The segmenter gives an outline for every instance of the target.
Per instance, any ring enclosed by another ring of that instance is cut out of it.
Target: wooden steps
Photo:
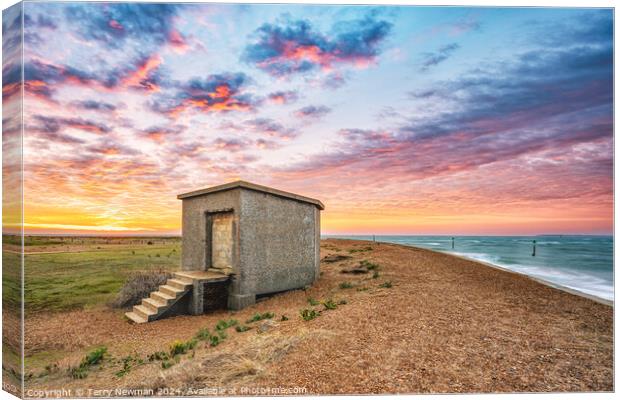
[[[192,280],[183,275],[175,274],[175,277],[167,280],[166,284],[160,286],[158,290],[151,293],[148,298],[143,299],[141,304],[134,306],[132,311],[124,314],[131,321],[138,324],[153,321],[157,319],[174,305],[179,300],[190,291],[193,285]]]

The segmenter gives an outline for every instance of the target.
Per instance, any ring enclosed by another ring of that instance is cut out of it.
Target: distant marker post
[[[452,243],[451,244],[452,249],[454,249],[455,245],[454,241],[455,241],[454,237],[452,237],[451,240]]]
[[[536,256],[536,240],[533,240],[533,248],[532,255],[533,257]]]

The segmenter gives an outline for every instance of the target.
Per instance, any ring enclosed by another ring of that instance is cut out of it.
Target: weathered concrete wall
[[[315,251],[314,258],[314,264],[315,274],[314,281],[318,280],[320,277],[320,237],[321,233],[320,216],[320,212],[321,210],[314,206],[314,218],[315,240],[314,253]]]
[[[233,209],[234,210],[233,217],[234,226],[238,227],[238,215],[240,196],[240,189],[234,189],[215,193],[204,196],[184,199],[182,203],[182,270],[203,270],[211,265],[211,260],[206,261],[206,256],[207,242],[206,237],[207,231],[206,212],[216,212]],[[233,247],[232,262],[234,271],[238,260],[238,255]],[[232,234],[233,240],[238,240],[238,228]]]
[[[227,213],[215,214],[212,220],[212,257],[212,267],[217,269],[232,268],[233,246],[233,221],[234,215],[231,211]]]
[[[239,213],[239,254],[241,270],[235,271],[238,275],[232,286],[232,293],[238,295],[253,294],[257,295],[304,287],[314,282],[318,277],[320,223],[319,219],[319,210],[314,205],[297,201],[293,201],[265,193],[245,189],[241,189]]]

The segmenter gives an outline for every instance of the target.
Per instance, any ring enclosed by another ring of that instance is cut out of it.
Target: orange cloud
[[[123,85],[130,87],[139,87],[144,88],[150,91],[159,91],[159,86],[151,81],[149,80],[150,74],[160,66],[162,62],[161,56],[154,54],[149,57],[138,65],[137,69],[126,76],[123,80]]]

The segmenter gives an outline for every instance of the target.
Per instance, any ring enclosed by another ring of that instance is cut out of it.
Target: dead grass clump
[[[158,377],[145,381],[146,387],[154,389],[161,387],[173,387],[181,389],[221,386],[229,384],[244,384],[255,379],[260,376],[266,371],[269,364],[279,361],[302,342],[309,339],[315,340],[334,333],[322,330],[315,330],[309,331],[304,329],[294,335],[287,335],[280,333],[253,336],[245,343],[234,349],[214,350],[198,355],[193,359],[184,360],[169,370],[162,371]]]
[[[152,271],[138,272],[130,275],[123,287],[121,289],[115,300],[110,305],[115,308],[126,308],[140,303],[142,299],[148,297],[150,293],[156,290],[159,286],[164,284],[169,278],[174,277],[172,273],[162,270]]]
[[[340,283],[339,286],[340,289],[348,289],[353,287],[353,284],[347,281]]]
[[[329,255],[324,257],[321,261],[321,262],[326,263],[333,263],[343,261],[351,258],[351,256],[341,255],[336,254],[334,255]]]

